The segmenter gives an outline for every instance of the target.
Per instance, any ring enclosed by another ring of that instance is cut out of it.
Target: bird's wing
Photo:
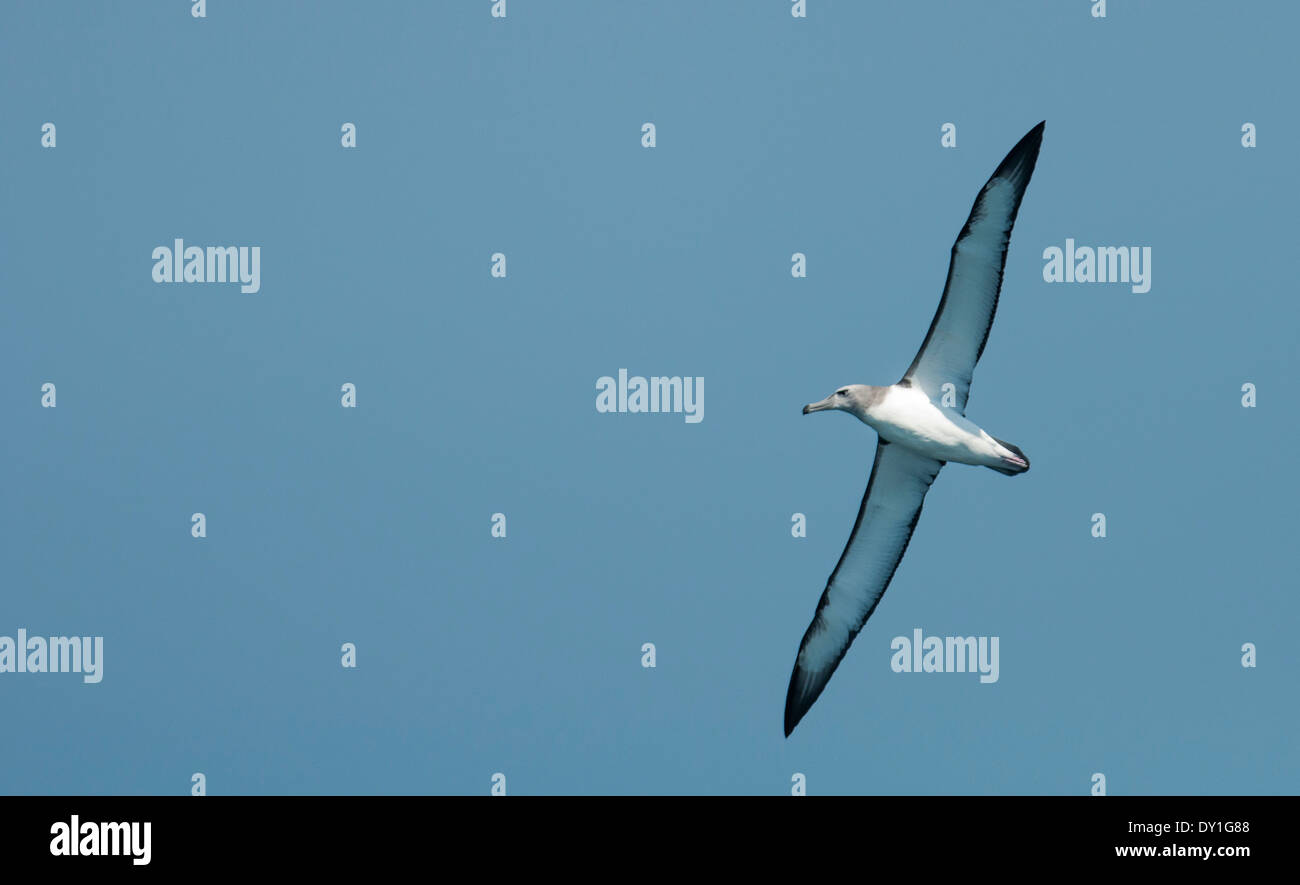
[[[851,537],[821,597],[816,613],[802,640],[789,685],[785,710],[785,732],[787,737],[817,699],[852,642],[881,599],[907,547],[920,514],[925,494],[944,463],[883,440],[879,441],[873,468]]]
[[[1035,166],[1046,122],[1040,122],[1009,152],[977,196],[966,223],[953,246],[944,293],[926,338],[900,384],[919,386],[934,402],[941,402],[945,382],[953,384],[957,409],[964,413],[973,372],[985,346],[997,306],[1009,240],[1021,201]]]

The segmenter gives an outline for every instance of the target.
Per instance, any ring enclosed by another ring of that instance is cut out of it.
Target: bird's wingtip
[[[784,718],[784,734],[787,739],[790,736],[800,722],[809,707],[797,701],[793,695],[788,695]]]

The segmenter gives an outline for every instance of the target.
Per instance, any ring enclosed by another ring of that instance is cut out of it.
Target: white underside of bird
[[[878,403],[867,411],[862,420],[875,429],[881,438],[938,461],[993,467],[1026,467],[1028,462],[966,417],[953,409],[936,404],[919,388],[891,385]]]
[[[1018,447],[993,437],[956,409],[936,402],[923,389],[906,381],[886,387],[875,387],[868,385],[848,385],[824,400],[805,406],[804,413],[837,409],[850,413],[875,430],[882,442],[897,445],[917,454],[941,463],[953,462],[986,467],[1011,475],[1027,471],[1030,463]]]

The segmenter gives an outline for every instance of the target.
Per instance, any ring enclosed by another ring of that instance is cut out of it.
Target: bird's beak
[[[810,413],[826,410],[830,410],[835,408],[831,402],[832,396],[818,402],[808,404],[803,407],[802,413],[806,415]]]

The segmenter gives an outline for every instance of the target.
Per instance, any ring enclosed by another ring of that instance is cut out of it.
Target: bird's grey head
[[[883,396],[884,388],[860,384],[842,386],[824,400],[803,406],[803,414],[829,410],[839,410],[847,412],[864,421],[868,411]]]

